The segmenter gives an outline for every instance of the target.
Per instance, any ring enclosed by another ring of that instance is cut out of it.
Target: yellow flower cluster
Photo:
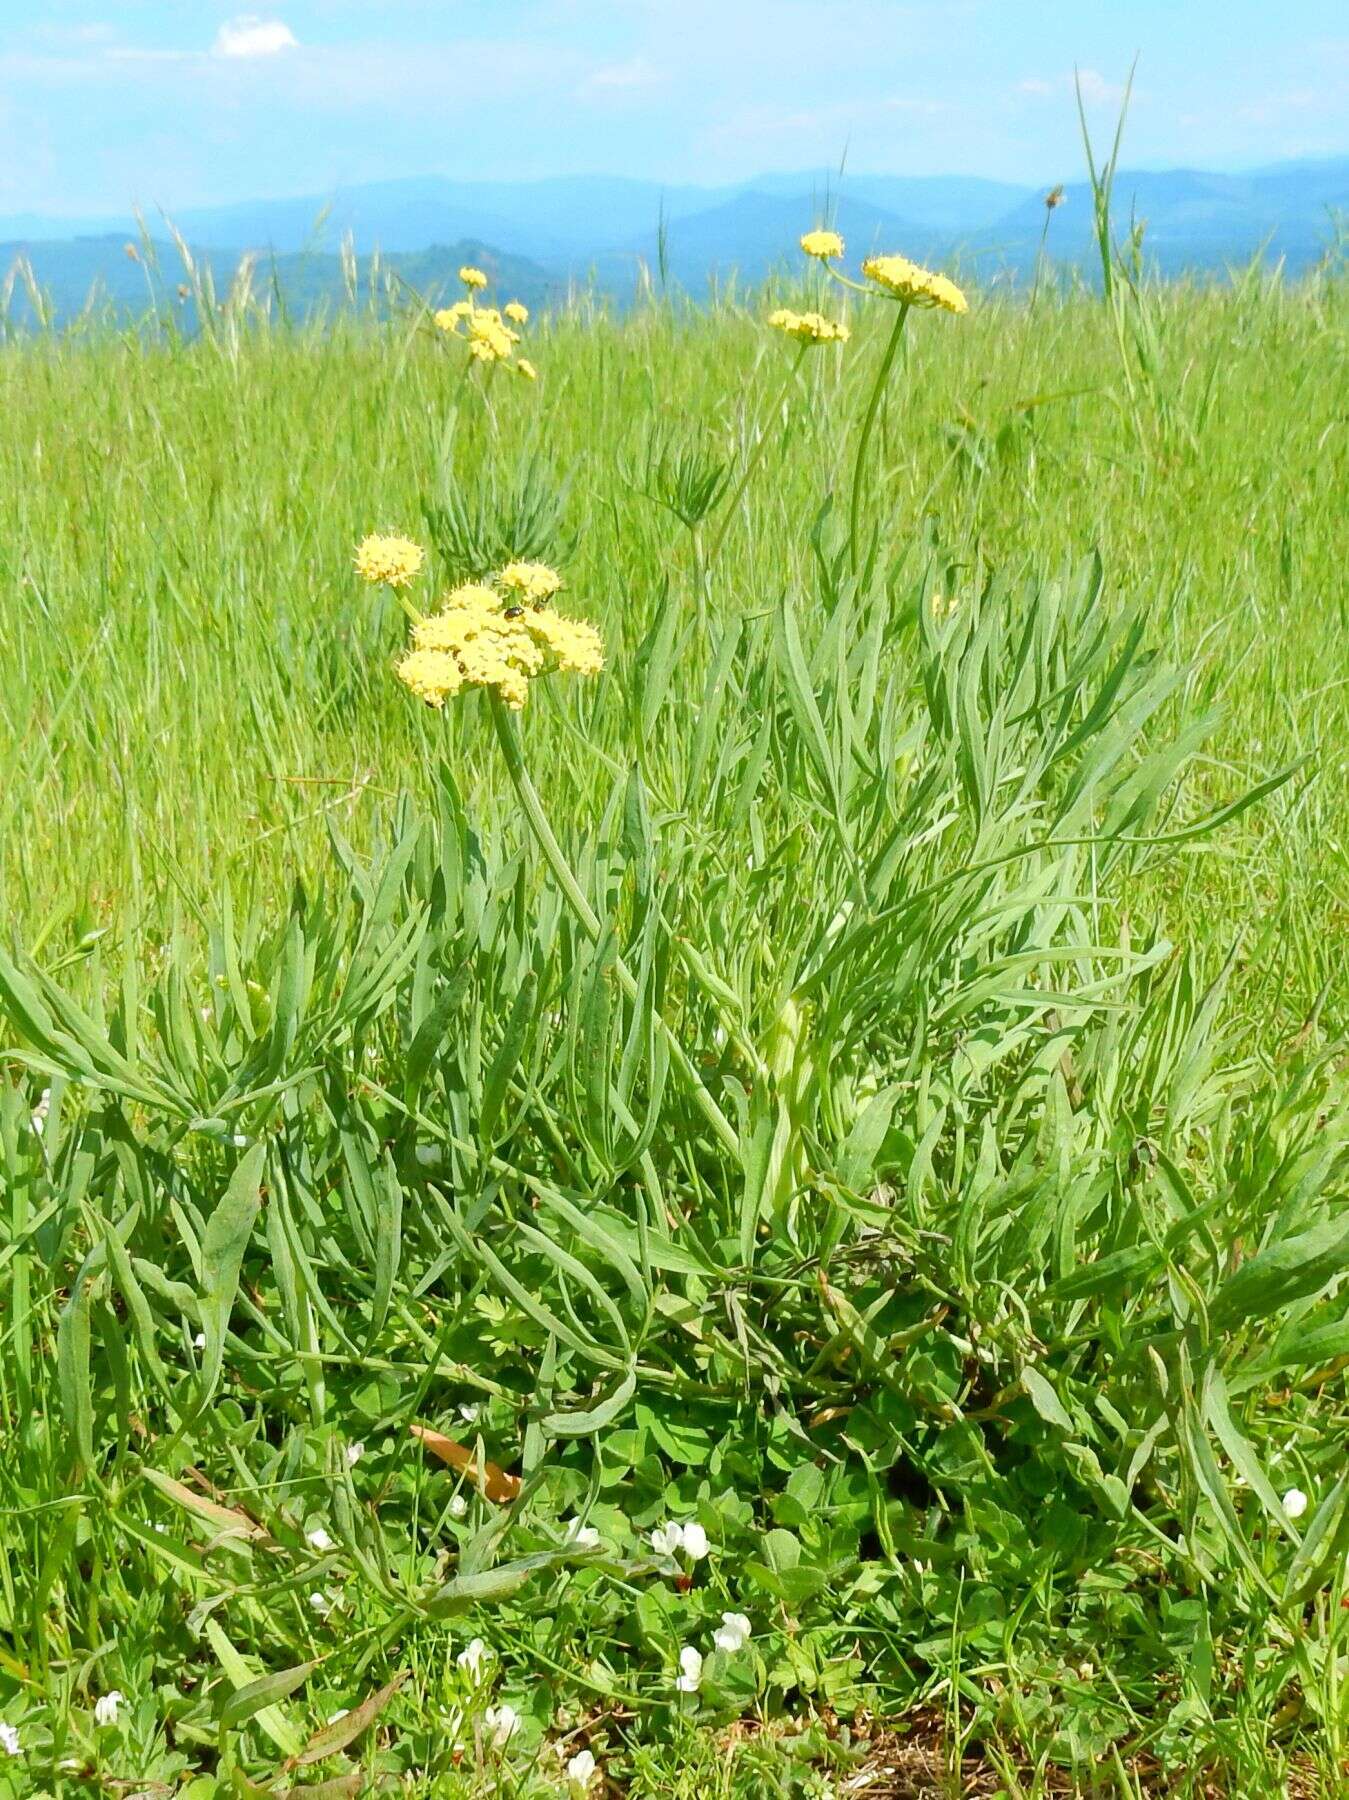
[[[560,576],[547,565],[521,561],[513,561],[504,566],[496,578],[498,586],[523,600],[537,605],[549,602],[561,589],[563,584]]]
[[[927,269],[898,254],[868,257],[862,264],[862,274],[893,297],[913,306],[944,309],[954,314],[965,314],[968,310],[967,300],[960,288],[945,276]]]
[[[562,587],[560,578],[543,564],[514,563],[489,582],[466,583],[446,595],[439,612],[417,620],[412,627],[412,648],[398,665],[397,674],[412,693],[437,708],[467,685],[493,689],[515,711],[525,706],[531,678],[557,670],[593,675],[603,668],[604,652],[600,635],[590,624],[554,613],[545,602]],[[526,596],[532,602],[527,607],[517,602]]]
[[[528,308],[513,299],[502,309],[478,306],[474,293],[486,287],[488,278],[483,271],[467,265],[459,270],[460,279],[469,291],[465,298],[435,312],[433,318],[438,329],[449,335],[461,336],[466,340],[470,359],[483,365],[508,364],[526,380],[537,380],[537,371],[527,359],[515,357],[516,346],[520,343],[520,333],[513,327],[525,325],[529,317]]]
[[[803,343],[816,344],[832,342],[846,343],[850,336],[850,329],[845,323],[832,321],[815,311],[799,313],[784,308],[776,310],[769,317],[768,324]]]
[[[364,538],[355,551],[354,565],[358,575],[369,584],[382,584],[396,590],[407,588],[419,572],[425,560],[425,553],[420,545],[402,536],[371,534]]]
[[[844,240],[837,232],[830,230],[813,230],[800,237],[800,247],[806,255],[825,262],[843,257],[844,252]]]

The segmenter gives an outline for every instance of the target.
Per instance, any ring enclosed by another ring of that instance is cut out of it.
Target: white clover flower
[[[704,1528],[696,1522],[682,1526],[682,1547],[685,1554],[690,1560],[695,1562],[704,1559],[709,1553],[709,1542]]]
[[[1295,1487],[1288,1490],[1284,1495],[1282,1501],[1283,1510],[1290,1520],[1297,1520],[1306,1513],[1309,1503],[1308,1496],[1301,1490]]]
[[[345,1458],[348,1468],[354,1468],[365,1453],[365,1447],[363,1442],[355,1442],[347,1446],[345,1450]]]
[[[596,1771],[596,1761],[591,1751],[587,1749],[583,1749],[570,1758],[565,1766],[569,1784],[574,1791],[584,1794],[589,1790]]]
[[[468,1513],[468,1500],[462,1493],[455,1493],[451,1498],[448,1504],[448,1510],[451,1517],[455,1519],[463,1519]]]
[[[673,1521],[654,1529],[650,1534],[650,1545],[659,1557],[673,1557],[682,1546],[684,1541],[684,1528],[678,1523]]]
[[[491,1735],[492,1748],[504,1748],[519,1728],[520,1720],[517,1710],[504,1701],[500,1706],[487,1708],[483,1717]]]
[[[94,1722],[99,1726],[113,1725],[117,1722],[119,1711],[125,1700],[125,1696],[118,1690],[114,1689],[99,1698],[94,1705]]]
[[[203,1330],[194,1334],[193,1343],[194,1348],[201,1350],[206,1347],[206,1336]]]
[[[492,1652],[482,1639],[475,1637],[456,1658],[457,1666],[466,1671],[475,1683],[481,1679],[482,1670],[492,1656]]]
[[[464,1422],[472,1424],[477,1421],[481,1411],[481,1403],[470,1403],[468,1404],[460,1404],[457,1409],[460,1417]]]
[[[11,1757],[19,1756],[22,1752],[19,1734],[17,1728],[6,1722],[0,1720],[0,1747]]]
[[[751,1621],[743,1613],[722,1612],[722,1627],[714,1633],[714,1643],[717,1649],[729,1655],[737,1654],[748,1642],[752,1635]]]
[[[564,1542],[569,1545],[581,1549],[589,1549],[598,1546],[600,1542],[600,1534],[597,1529],[585,1524],[577,1516],[569,1520],[565,1529]]]
[[[703,1669],[703,1657],[695,1647],[687,1645],[680,1650],[679,1657],[680,1674],[676,1682],[677,1689],[682,1693],[696,1693],[701,1686]]]
[[[37,1104],[31,1116],[31,1127],[35,1135],[42,1137],[50,1109],[51,1097],[51,1091],[48,1087],[42,1091]],[[9,1752],[13,1754],[18,1752]]]
[[[334,1541],[321,1525],[311,1530],[307,1535],[307,1541],[316,1550],[321,1553],[326,1553],[334,1548]]]
[[[312,1610],[321,1618],[327,1617],[332,1610],[334,1603],[333,1597],[320,1591],[313,1591],[308,1597],[308,1603]]]

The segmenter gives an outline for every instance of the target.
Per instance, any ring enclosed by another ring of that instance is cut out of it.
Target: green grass
[[[563,317],[530,334],[541,382],[476,381],[416,317],[290,332],[229,305],[201,342],[89,329],[0,347],[0,913],[0,1434],[0,1718],[21,1732],[0,1791],[350,1792],[388,1777],[429,1795],[559,1791],[554,1745],[590,1746],[618,1791],[699,1795],[936,1791],[959,1762],[1003,1793],[1338,1793],[1346,1754],[1346,1411],[1349,1117],[1342,1072],[1349,678],[1343,673],[1346,287],[1331,273],[1293,287],[1254,273],[1230,285],[980,299],[967,319],[914,315],[871,442],[857,537],[848,535],[853,455],[892,314],[854,307],[852,343],[804,358],[761,324],[770,303]],[[351,575],[354,541],[384,527],[432,545],[419,599],[516,551],[554,560],[610,650],[603,676],[540,682],[516,731],[476,694],[429,713],[391,677],[403,614]],[[413,1424],[439,1429],[523,1479],[507,1506],[417,1445]],[[711,1554],[664,1570],[646,1540],[666,1518],[702,1523]],[[297,1761],[326,1719],[394,1682],[371,1728]],[[711,1654],[723,1610],[751,1616],[748,1650]],[[499,1757],[483,1709],[507,1701],[523,1723]],[[709,1652],[698,1695],[674,1688],[687,1643]],[[454,1659],[475,1636],[494,1652],[479,1689]],[[128,1697],[117,1724],[95,1726],[93,1701],[115,1687]]]

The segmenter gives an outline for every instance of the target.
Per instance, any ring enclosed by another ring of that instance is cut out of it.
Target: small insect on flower
[[[8,1756],[17,1757],[22,1753],[19,1733],[16,1727],[4,1721],[0,1721],[0,1747]]]
[[[714,1634],[714,1643],[717,1649],[728,1655],[738,1654],[749,1641],[752,1635],[751,1622],[745,1614],[734,1612],[722,1612],[722,1626]]]
[[[484,1714],[484,1720],[489,1730],[492,1747],[498,1749],[504,1748],[519,1729],[520,1719],[518,1712],[510,1705],[504,1702],[498,1707],[488,1707]]]
[[[372,585],[384,585],[396,591],[409,587],[425,562],[425,553],[421,546],[409,539],[394,535],[369,534],[356,547],[354,561],[355,571],[361,579]]]
[[[1286,1516],[1291,1520],[1300,1519],[1308,1509],[1309,1499],[1306,1493],[1295,1487],[1287,1491],[1282,1498],[1282,1505]]]
[[[522,325],[528,322],[529,314],[528,307],[516,300],[512,300],[506,304],[503,310],[505,317],[515,324]]]
[[[834,230],[817,229],[805,233],[800,239],[800,248],[808,256],[825,262],[843,257],[844,251],[844,239]]]
[[[596,1759],[590,1750],[583,1749],[570,1758],[566,1765],[566,1772],[569,1785],[574,1793],[584,1794],[589,1791],[597,1769]]]
[[[703,1657],[695,1647],[686,1645],[680,1650],[679,1657],[680,1673],[676,1681],[677,1690],[682,1693],[696,1693],[701,1686],[703,1671]]]
[[[833,321],[814,311],[799,314],[789,309],[778,309],[769,316],[768,324],[804,344],[843,343],[850,339],[850,327],[845,323]]]
[[[484,290],[488,284],[488,277],[483,271],[474,266],[466,265],[460,267],[458,273],[460,281],[468,288],[472,290]]]
[[[868,257],[862,264],[862,273],[885,293],[910,305],[928,309],[939,308],[955,314],[968,313],[968,303],[962,291],[946,277],[897,254]]]
[[[114,1689],[99,1698],[94,1705],[94,1719],[97,1726],[108,1726],[116,1724],[120,1709],[125,1701],[125,1696],[118,1690]]]

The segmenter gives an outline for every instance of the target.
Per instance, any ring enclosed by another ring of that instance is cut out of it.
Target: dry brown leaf
[[[497,1504],[509,1504],[518,1497],[521,1487],[520,1479],[506,1472],[489,1460],[483,1459],[480,1478],[478,1461],[474,1453],[454,1440],[430,1428],[414,1423],[409,1429],[429,1450],[474,1483],[487,1498]]]

